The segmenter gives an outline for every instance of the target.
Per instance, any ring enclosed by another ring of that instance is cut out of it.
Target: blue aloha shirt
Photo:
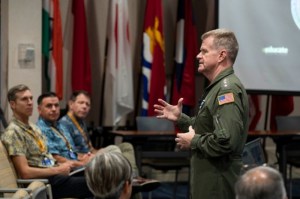
[[[68,128],[63,125],[59,122],[56,122],[55,127],[60,132],[62,132],[70,144],[72,148],[72,151],[75,152],[75,157],[70,156],[70,151],[64,139],[54,131],[51,127],[51,123],[47,121],[46,121],[42,118],[40,116],[36,124],[40,128],[42,133],[47,137],[47,142],[48,150],[51,154],[55,154],[71,160],[77,160],[77,156],[76,153],[77,151],[74,146],[74,143],[70,135]]]
[[[86,153],[90,152],[90,149],[85,139],[77,128],[73,123],[71,119],[68,115],[65,115],[58,121],[62,124],[67,127],[70,131],[69,131],[74,143],[76,149],[78,153]],[[83,120],[77,120],[79,124],[86,134],[86,136],[89,140],[89,134],[88,136],[87,131],[88,133],[86,125]]]

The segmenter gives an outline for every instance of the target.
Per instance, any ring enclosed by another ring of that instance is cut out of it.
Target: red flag
[[[276,119],[275,121],[276,116],[282,115],[282,116],[290,114],[293,110],[294,109],[294,105],[293,96],[281,96],[277,95],[279,96],[272,96],[271,110],[270,123],[270,128],[272,131],[276,131],[277,130]]]
[[[177,25],[176,40],[175,65],[175,69],[173,87],[172,104],[177,104],[179,98],[184,97],[183,105],[189,107],[193,107],[195,104],[195,58],[197,54],[198,49],[197,38],[197,34],[196,29],[194,25],[192,9],[192,4],[191,0],[178,0]]]
[[[91,94],[91,73],[90,58],[88,44],[88,40],[86,24],[86,17],[85,13],[84,0],[73,0],[74,27],[73,36],[73,46],[72,69],[72,90],[85,90]]]
[[[147,0],[146,11],[144,23],[143,43],[142,56],[143,90],[142,113],[143,116],[152,116],[156,115],[154,111],[153,105],[157,102],[158,98],[164,99],[166,94],[166,81],[165,74],[164,51],[163,26],[162,13],[162,4],[161,0]]]

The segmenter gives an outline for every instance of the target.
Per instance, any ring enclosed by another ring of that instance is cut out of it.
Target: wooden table
[[[279,137],[287,137],[300,136],[300,132],[298,131],[278,131],[262,130],[258,130],[256,131],[249,131],[248,134],[249,137],[270,137],[272,138],[277,137],[281,138]]]
[[[118,130],[114,131],[110,131],[110,133],[116,136],[120,136],[128,138],[144,137],[153,136],[159,136],[174,137],[175,139],[176,135],[176,132],[174,131],[146,131],[126,130]]]

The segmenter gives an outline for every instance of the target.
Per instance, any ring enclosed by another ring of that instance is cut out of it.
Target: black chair
[[[178,181],[178,175],[180,170],[184,168],[190,168],[190,151],[175,151],[175,142],[173,137],[169,138],[159,138],[148,138],[147,140],[148,146],[140,149],[137,155],[137,161],[141,161],[141,165],[148,166],[154,169],[159,170],[166,172],[170,170],[175,170],[175,178],[174,193],[173,197],[176,198],[176,193]],[[161,119],[154,117],[140,117],[140,116],[136,118],[137,126],[137,131],[174,131],[175,134],[175,128],[174,123],[170,121],[165,119]]]
[[[175,131],[174,123],[166,119],[160,119],[156,117],[148,117],[138,116],[136,117],[137,129],[139,131],[153,131],[151,130],[160,131]]]
[[[175,132],[175,128],[174,123],[166,119],[161,119],[154,117],[149,117],[137,116],[136,118],[137,130],[140,131],[166,131]],[[146,138],[147,142],[143,144],[142,149],[143,150],[149,150],[154,151],[152,150],[161,151],[167,151],[174,150],[175,146],[174,138],[166,136],[167,137],[150,137]]]
[[[9,125],[8,124],[5,118],[4,113],[1,107],[0,109],[0,118],[3,128],[5,128]]]
[[[289,181],[290,199],[292,196],[292,167],[296,167],[300,168],[300,137],[296,136],[295,137],[289,138],[286,140],[280,139],[282,140],[276,140],[277,144],[283,145],[281,146],[284,150],[285,156],[284,155],[286,163],[289,165]],[[280,131],[300,131],[300,116],[277,116],[276,118],[277,130]],[[284,178],[286,181],[286,177],[284,174]],[[286,173],[286,171],[283,172]]]

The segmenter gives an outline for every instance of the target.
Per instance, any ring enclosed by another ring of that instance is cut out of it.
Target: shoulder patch
[[[218,96],[218,101],[219,105],[221,105],[234,102],[234,97],[233,93],[228,93]]]

